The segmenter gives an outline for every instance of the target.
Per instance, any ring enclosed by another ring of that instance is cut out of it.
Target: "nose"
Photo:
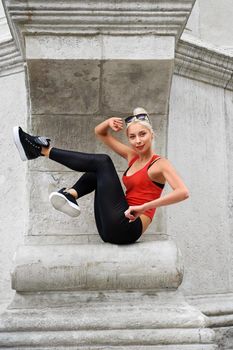
[[[140,144],[141,142],[141,138],[138,136],[136,136],[136,144]]]

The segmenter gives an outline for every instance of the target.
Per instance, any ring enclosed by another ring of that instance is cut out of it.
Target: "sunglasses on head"
[[[150,123],[150,122],[149,118],[147,114],[143,113],[144,114],[139,114],[131,116],[129,116],[124,119],[125,121],[125,123],[126,125],[136,120],[146,121]]]

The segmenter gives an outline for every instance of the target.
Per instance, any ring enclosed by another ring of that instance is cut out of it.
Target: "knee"
[[[101,154],[97,155],[99,156],[99,161],[105,163],[112,163],[112,161],[111,157],[107,154]]]

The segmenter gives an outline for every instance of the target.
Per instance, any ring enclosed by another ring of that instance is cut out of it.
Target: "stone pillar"
[[[144,239],[133,245],[121,247],[102,243],[97,235],[90,207],[92,202],[92,196],[80,203],[83,209],[82,216],[76,221],[59,215],[47,204],[49,191],[64,184],[72,185],[78,175],[55,163],[42,158],[29,164],[28,173],[29,212],[28,229],[24,245],[18,249],[15,258],[15,267],[12,273],[12,288],[16,290],[15,298],[0,320],[0,344],[2,348],[65,349],[71,348],[80,349],[159,349],[215,350],[213,331],[207,328],[208,322],[204,315],[186,302],[177,289],[182,281],[183,265],[179,250],[166,234],[166,216],[162,210],[157,219],[158,235],[147,234]],[[52,1],[42,2],[38,0],[29,1],[5,0],[5,4],[15,39],[27,64],[28,97],[29,111],[28,127],[33,133],[44,134],[52,138],[57,147],[83,150],[90,152],[104,150],[93,138],[93,127],[101,120],[110,115],[128,115],[135,106],[145,106],[151,115],[153,124],[160,134],[157,147],[158,153],[165,154],[167,141],[167,119],[170,89],[173,70],[175,48],[192,8],[194,0],[176,1],[119,1],[70,1],[62,2]],[[122,172],[125,165],[114,157],[118,171]]]

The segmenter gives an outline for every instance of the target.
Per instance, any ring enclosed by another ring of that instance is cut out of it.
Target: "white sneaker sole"
[[[17,126],[16,125],[13,129],[13,136],[14,142],[17,148],[21,158],[21,160],[25,161],[29,159],[27,157],[26,155],[23,147],[20,140],[19,133],[19,127]]]
[[[68,201],[65,196],[57,192],[52,192],[49,197],[49,200],[53,207],[57,210],[71,217],[78,217],[80,214],[81,213],[80,208],[71,202]]]

